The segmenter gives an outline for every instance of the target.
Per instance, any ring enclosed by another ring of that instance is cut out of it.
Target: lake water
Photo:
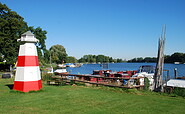
[[[113,71],[119,71],[134,70],[138,70],[140,66],[145,65],[154,65],[155,67],[156,63],[109,63],[108,65],[108,69],[112,70]],[[80,67],[74,68],[72,68],[68,67],[67,70],[71,74],[92,74],[93,72],[93,70],[102,70],[101,64],[85,64]],[[177,69],[178,74],[176,75],[180,77],[185,76],[185,64],[165,64],[164,67],[165,70],[169,70],[169,72],[170,78],[174,78],[174,68],[178,68]],[[168,73],[164,71],[163,75],[166,76],[167,74]]]

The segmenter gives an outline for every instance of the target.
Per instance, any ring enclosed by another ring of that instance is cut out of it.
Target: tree
[[[18,38],[20,38],[21,34],[27,31],[27,24],[28,23],[24,22],[24,18],[19,15],[15,12],[10,9],[4,4],[2,4],[0,3],[0,36],[0,52],[3,56],[4,54],[4,58],[7,62],[7,64],[12,64],[16,62],[18,54],[19,43],[17,41]]]
[[[135,58],[128,61],[129,62],[144,62],[144,59],[141,57],[137,58]]]
[[[96,60],[97,62],[104,63],[104,55],[98,55],[96,58]]]
[[[96,63],[96,56],[94,55],[88,55],[88,58],[87,62],[94,63]]]
[[[85,55],[77,61],[80,61],[78,62],[84,63],[88,62],[89,63],[96,63],[96,55]]]
[[[66,63],[76,63],[77,61],[77,59],[75,57],[69,56],[66,58]]]
[[[0,52],[0,62],[1,62],[5,61],[2,59],[4,58],[2,54]]]
[[[51,56],[52,62],[54,62],[58,64],[63,63],[66,61],[67,54],[65,48],[61,45],[57,45],[59,44],[53,46],[48,50],[50,50],[50,54]]]
[[[109,59],[109,62],[114,62],[113,58],[111,56]]]
[[[81,58],[77,61],[80,63],[86,63],[85,59],[83,58]]]
[[[44,54],[44,59],[45,63],[50,63],[51,62],[50,59],[50,51],[48,50],[46,50]]]
[[[146,57],[146,59],[145,57],[143,61],[146,62],[157,62],[157,58],[155,57]]]
[[[185,63],[185,53],[183,53],[175,52],[174,54],[170,55],[165,55],[165,63],[172,63],[176,62]]]
[[[79,63],[87,63],[85,62],[90,63],[96,63],[101,62],[99,63],[104,63],[115,62],[113,63],[119,62],[123,62],[123,60],[121,59],[114,59],[111,57],[103,55],[96,55],[98,56],[94,55],[85,55],[77,61],[81,62]]]
[[[118,58],[117,61],[118,63],[122,63],[123,61],[123,60]]]
[[[41,29],[43,28],[37,27],[35,30],[34,27],[28,27],[26,21],[25,23],[24,18],[19,15],[15,12],[10,9],[4,4],[2,4],[0,3],[0,41],[0,52],[3,56],[4,54],[4,58],[7,62],[7,64],[11,64],[15,63],[17,59],[20,42],[17,42],[17,39],[19,39],[23,33],[29,30],[35,35],[38,40],[39,38],[39,42],[37,45],[38,55],[40,60],[43,61],[43,56],[46,50],[45,39],[46,41],[46,36],[47,32],[44,30]]]
[[[171,56],[169,55],[165,55],[164,58],[164,62],[167,63],[172,63]]]
[[[144,57],[146,58],[138,57],[140,58],[135,58],[127,61],[130,62],[156,62],[157,60],[157,58],[155,57]]]
[[[183,58],[184,54],[183,53],[179,53],[177,52],[171,55],[171,59],[173,63],[176,62],[183,62],[184,61]]]
[[[47,31],[43,30],[41,29],[43,28],[38,27],[34,29],[34,27],[32,26],[27,28],[29,29],[27,30],[30,30],[35,36],[39,41],[37,44],[37,48],[39,59],[43,59],[42,58],[46,52],[46,48],[45,41],[47,37],[46,38]]]

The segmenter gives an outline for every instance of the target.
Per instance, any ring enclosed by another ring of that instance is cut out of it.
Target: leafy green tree
[[[30,30],[35,36],[39,41],[37,44],[37,48],[39,59],[45,59],[43,58],[45,53],[46,53],[46,48],[45,41],[47,37],[46,38],[47,31],[43,30],[41,30],[43,29],[39,27],[35,28],[32,26],[27,28],[29,29],[27,30]]]
[[[84,55],[83,57],[85,61],[85,62],[89,62],[89,60],[90,60],[88,55]]]
[[[121,59],[117,59],[117,63],[122,63],[124,61]]]
[[[3,62],[3,56],[0,52],[0,62]]]
[[[3,56],[4,54],[4,58],[7,62],[7,64],[12,64],[16,62],[18,54],[19,43],[17,43],[17,39],[20,38],[21,34],[27,31],[27,24],[28,23],[24,22],[24,18],[19,15],[15,12],[10,9],[4,4],[0,3],[0,52]]]
[[[103,59],[104,63],[109,63],[109,57],[108,56],[104,56],[104,61]]]
[[[185,63],[185,53],[181,53],[177,52],[171,55],[166,55],[165,58],[165,63],[172,63],[176,62]]]
[[[86,63],[86,60],[83,58],[81,58],[77,61],[80,63]]]
[[[157,60],[157,58],[155,57],[146,57],[144,58],[140,57],[138,58],[134,58],[130,60],[127,61],[130,62],[156,62]]]
[[[87,63],[85,62],[90,63],[96,63],[101,62],[99,63],[104,63],[115,62],[113,63],[119,62],[123,62],[123,60],[121,59],[114,59],[111,57],[103,55],[96,55],[98,56],[94,55],[85,55],[77,61],[81,62],[79,63]]]
[[[104,63],[104,55],[98,55],[96,58],[96,60],[97,62]]]
[[[94,55],[88,55],[88,61],[86,62],[95,63],[96,63],[96,56]]]
[[[141,57],[140,57],[136,59],[138,60],[136,61],[140,62],[144,62],[144,59]]]
[[[45,39],[46,41],[46,36],[47,32],[44,30],[41,29],[43,28],[37,27],[35,30],[34,27],[28,27],[26,21],[25,23],[24,18],[19,15],[15,12],[10,9],[4,4],[2,4],[0,3],[0,41],[0,52],[3,56],[4,54],[4,58],[7,62],[7,64],[11,64],[15,63],[17,59],[20,42],[17,42],[17,39],[19,39],[23,33],[29,30],[35,35],[38,40],[39,38],[39,42],[37,45],[38,55],[41,62],[42,60],[43,62],[44,58],[43,56],[46,50]]]
[[[111,57],[109,57],[109,62],[114,62],[113,58]]]
[[[175,52],[177,53],[172,54],[171,57],[171,62],[174,62],[172,63],[177,62],[183,62],[184,60],[183,59],[183,55],[185,54],[181,53]]]
[[[146,62],[157,62],[157,58],[155,57],[146,57],[146,59],[145,57],[143,61]]]
[[[50,63],[50,50],[47,50],[47,48],[44,54],[44,60],[46,63]]]
[[[83,57],[79,59],[79,62],[86,63],[86,62],[91,63],[96,63],[96,55],[84,55]]]
[[[117,59],[113,59],[113,62],[116,63],[117,63]]]
[[[52,62],[59,64],[64,63],[66,60],[67,54],[65,48],[61,45],[57,45],[59,44],[55,45],[54,45],[49,49],[50,51]]]
[[[127,61],[130,62],[137,62],[137,58],[133,58],[133,59]]]
[[[181,62],[185,63],[185,52],[183,55],[183,61]]]
[[[77,59],[75,57],[69,56],[66,58],[66,63],[76,63],[77,61]]]
[[[170,57],[172,56],[168,55],[165,55],[164,58],[164,62],[167,63],[171,63]]]

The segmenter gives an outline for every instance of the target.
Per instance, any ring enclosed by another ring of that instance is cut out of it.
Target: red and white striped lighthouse
[[[21,46],[20,44],[18,59],[17,67],[15,77],[14,85],[13,89],[16,90],[24,92],[35,91],[40,90],[42,87],[42,83],[40,74],[40,70],[39,65],[37,51],[35,44],[36,42],[40,41],[35,38],[34,34],[33,34],[29,31],[23,34],[22,33],[21,39],[17,39],[24,43]]]

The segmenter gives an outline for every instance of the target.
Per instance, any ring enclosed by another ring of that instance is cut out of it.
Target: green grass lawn
[[[140,91],[129,92],[121,91],[121,89],[114,89],[106,87],[96,87],[74,86],[51,86],[43,84],[43,88],[42,91],[36,92],[23,93],[10,90],[7,84],[13,84],[13,79],[0,79],[0,113],[13,114],[21,114],[23,113],[28,114],[32,113],[37,114],[37,113],[50,114],[52,113],[57,114],[61,113],[64,114],[70,113],[71,114],[117,114],[123,113],[128,114],[159,114],[185,114],[185,99],[181,97],[172,97],[165,95],[155,94],[157,93],[139,92]]]

